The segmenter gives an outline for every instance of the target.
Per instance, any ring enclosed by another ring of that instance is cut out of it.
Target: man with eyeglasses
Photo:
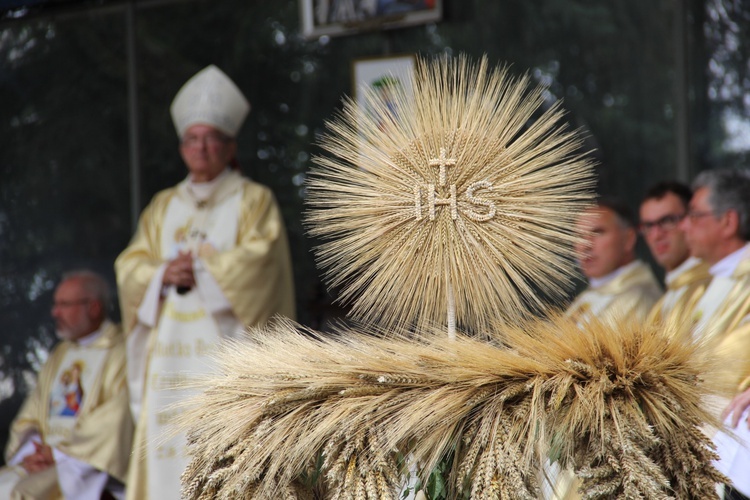
[[[128,339],[128,370],[132,412],[138,423],[128,482],[128,498],[143,500],[180,499],[180,477],[188,462],[185,435],[175,430],[176,411],[172,404],[195,393],[185,387],[196,377],[211,371],[212,349],[223,339],[244,335],[244,327],[262,325],[276,314],[294,318],[294,297],[290,259],[285,227],[276,201],[271,190],[242,176],[236,168],[236,136],[250,109],[247,100],[231,79],[213,64],[194,75],[178,92],[170,109],[180,142],[179,151],[188,171],[188,177],[176,186],[158,193],[143,212],[134,238],[115,262],[124,328]]]
[[[687,185],[677,182],[662,182],[655,185],[648,190],[640,206],[640,231],[654,259],[665,271],[666,292],[652,309],[649,318],[654,321],[662,321],[679,320],[691,311],[704,292],[711,278],[708,271],[709,265],[695,257],[691,257],[684,232],[679,225],[686,215],[692,192]]]
[[[750,297],[750,251],[747,244],[750,239],[750,177],[746,171],[729,169],[701,171],[692,184],[693,193],[686,216],[680,223],[693,256],[703,260],[708,265],[712,279],[706,291],[696,305],[692,315],[694,337],[701,337],[706,334],[721,335],[734,329],[746,314]]]
[[[39,373],[37,385],[25,402],[12,424],[5,456],[8,466],[0,471],[0,498],[90,499],[123,498],[133,430],[129,408],[126,375],[125,340],[119,327],[107,319],[109,288],[103,277],[90,271],[82,270],[66,274],[54,292],[54,301],[51,312],[60,342],[53,350]]]
[[[690,201],[686,216],[681,223],[692,255],[701,259],[710,266],[711,282],[689,317],[692,321],[692,336],[706,344],[713,354],[716,372],[711,377],[719,391],[725,394],[727,401],[716,406],[727,405],[730,398],[750,385],[750,324],[746,322],[750,307],[750,188],[750,175],[745,170],[721,169],[705,171],[699,174],[692,184],[694,194]],[[747,471],[750,466],[750,449],[739,446],[739,441],[720,431],[714,438],[720,458],[717,467],[727,475],[735,486],[746,484]],[[729,500],[747,498],[740,492],[728,486],[725,496]]]
[[[649,266],[635,257],[635,248],[637,240],[636,224],[631,211],[619,201],[601,198],[597,205],[582,214],[579,225],[583,233],[587,235],[585,242],[577,247],[580,268],[590,284],[571,304],[566,313],[582,321],[590,317],[600,317],[608,316],[645,318],[662,293],[661,289]]]

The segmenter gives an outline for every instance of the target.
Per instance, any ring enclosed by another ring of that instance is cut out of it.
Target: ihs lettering
[[[447,177],[447,168],[456,166],[456,158],[447,158],[445,148],[440,148],[440,154],[438,158],[429,160],[429,166],[439,168],[439,184],[443,193],[438,192],[434,184],[414,185],[415,216],[417,220],[422,220],[424,216],[423,211],[423,201],[426,197],[427,214],[430,221],[435,219],[438,207],[445,206],[450,207],[452,220],[457,220],[459,215],[459,205],[457,199],[457,188],[455,184],[449,184],[446,189]],[[470,205],[475,208],[486,207],[481,213],[469,208],[464,208],[460,210],[464,215],[477,222],[487,222],[496,215],[496,205],[490,200],[476,195],[477,191],[484,190],[492,191],[493,185],[488,181],[478,181],[470,184],[466,189],[465,196]],[[443,194],[447,189],[447,197]]]

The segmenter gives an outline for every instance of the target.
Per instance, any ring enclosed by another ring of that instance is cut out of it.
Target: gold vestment
[[[202,264],[219,286],[231,307],[231,313],[242,326],[264,325],[276,313],[294,319],[294,291],[286,232],[278,206],[271,191],[266,187],[248,180],[233,171],[219,181],[218,194],[198,209],[191,206],[185,210],[211,214],[214,209],[226,210],[226,200],[240,195],[236,220],[236,239],[225,248],[200,255]],[[123,320],[128,335],[132,335],[138,324],[138,312],[147,290],[159,267],[168,260],[166,241],[179,242],[179,235],[162,234],[169,206],[185,187],[186,181],[179,185],[158,193],[142,214],[137,231],[128,247],[118,258],[115,265],[117,274]],[[148,407],[146,395],[153,390],[154,377],[173,374],[151,373],[150,366],[156,361],[155,350],[165,348],[158,344],[160,320],[144,341],[145,360],[131,360],[131,365],[141,362],[144,368],[140,375],[146,382],[142,385],[144,406],[140,411],[127,493],[129,498],[143,500],[149,497],[149,472],[146,458],[152,451],[148,436],[154,429],[147,429],[147,417],[156,409]],[[207,330],[204,345],[215,343],[217,336],[212,338]],[[132,341],[137,336],[129,338],[129,353]],[[160,312],[161,318],[168,307]],[[180,354],[169,351],[167,355]],[[162,479],[153,478],[157,483]],[[176,499],[180,491],[175,491]]]
[[[651,309],[662,294],[661,287],[649,267],[641,261],[635,261],[629,268],[602,286],[597,288],[589,287],[579,294],[566,311],[567,315],[580,321],[592,316],[599,317],[617,315],[621,317],[634,317],[645,319]]]
[[[106,322],[101,335],[84,349],[100,351],[105,358],[100,374],[91,388],[87,388],[86,397],[76,417],[76,422],[69,439],[58,444],[56,448],[66,455],[86,463],[124,483],[126,479],[133,432],[133,423],[129,409],[126,376],[126,353],[124,337],[119,326]],[[44,439],[49,432],[50,398],[58,371],[67,353],[75,344],[69,341],[62,341],[54,349],[39,373],[37,385],[22,406],[11,426],[9,440],[5,452],[6,461],[15,455],[27,437],[33,433],[39,434]],[[40,473],[39,479],[35,473],[24,480],[38,483],[56,481],[56,475]]]
[[[702,262],[687,269],[668,282],[666,292],[653,307],[649,315],[649,321],[660,322],[676,322],[687,321],[696,305],[710,283],[711,277],[708,264]],[[676,299],[667,305],[668,298],[672,294],[677,295]]]

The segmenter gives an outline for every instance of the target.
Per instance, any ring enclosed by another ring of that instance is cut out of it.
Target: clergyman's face
[[[194,182],[206,182],[214,179],[225,169],[236,153],[236,144],[235,140],[227,136],[212,126],[200,124],[189,126],[183,135],[180,145],[180,153],[189,171]]]
[[[681,226],[685,233],[687,242],[692,255],[704,260],[710,264],[718,262],[725,255],[717,254],[717,247],[722,238],[722,216],[714,214],[714,209],[709,200],[710,192],[708,188],[702,187],[695,191],[689,205],[688,215],[682,222]]]
[[[96,300],[86,293],[79,280],[73,278],[61,282],[54,293],[54,301],[51,313],[55,323],[56,334],[61,339],[74,341],[86,336],[95,331],[97,325],[96,318],[97,312],[93,304]]]
[[[587,210],[581,217],[578,224],[579,229],[586,235],[585,242],[577,246],[579,264],[584,275],[588,278],[597,278],[604,277],[632,260],[632,254],[637,236],[634,229],[625,227],[621,224],[616,215],[611,209],[604,207],[597,207]]]
[[[641,203],[640,212],[641,233],[647,244],[654,259],[667,271],[671,271],[684,262],[689,257],[689,249],[687,245],[685,234],[680,224],[688,209],[680,196],[668,191],[662,198],[650,198]]]

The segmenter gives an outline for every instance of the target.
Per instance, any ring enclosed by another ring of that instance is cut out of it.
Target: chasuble
[[[125,483],[133,433],[133,424],[128,407],[125,342],[120,327],[108,321],[103,323],[99,334],[91,344],[83,345],[69,341],[62,341],[55,347],[39,374],[37,385],[25,402],[11,427],[5,456],[8,463],[31,439],[43,442],[55,449],[55,460],[60,461],[57,451]],[[31,489],[52,492],[52,498],[77,494],[60,487],[55,467],[29,476],[20,466],[16,466],[16,478]],[[61,475],[64,469],[58,464]]]
[[[131,409],[138,423],[129,480],[128,498],[165,500],[179,497],[180,487],[179,478],[187,463],[185,436],[174,431],[174,417],[181,411],[173,405],[192,394],[184,385],[211,370],[210,357],[213,349],[221,340],[245,335],[244,328],[265,324],[273,315],[294,316],[294,295],[287,237],[279,209],[270,190],[243,177],[237,172],[227,170],[218,177],[207,198],[197,198],[188,180],[157,194],[142,214],[136,233],[127,249],[117,258],[116,267],[124,327],[128,338],[128,379],[131,396]],[[162,276],[167,262],[188,249],[193,254],[196,285],[187,291],[162,286]]]

